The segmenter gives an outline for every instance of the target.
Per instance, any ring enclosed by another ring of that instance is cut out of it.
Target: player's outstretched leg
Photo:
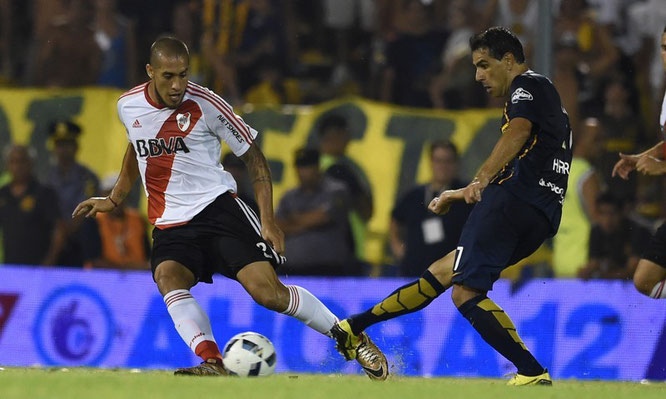
[[[635,286],[638,291],[645,295],[655,299],[662,299],[666,298],[666,269],[653,261],[641,258],[634,274],[633,280]]]
[[[296,318],[315,330],[330,337],[333,337],[333,328],[337,320],[336,316],[320,301],[306,289],[295,285],[286,286],[281,283],[269,262],[257,262],[246,266],[238,272],[237,279],[257,303],[267,308]],[[362,347],[363,356],[358,357],[357,360],[369,377],[374,380],[384,380],[388,375],[388,366],[385,355],[372,342],[368,336],[364,335],[359,345]]]
[[[337,323],[332,332],[337,343],[336,348],[349,360],[357,358],[362,340],[363,331],[371,325],[423,309],[446,290],[451,285],[451,274],[455,251],[452,252],[432,264],[420,278],[397,289],[376,305],[366,311],[352,316]]]
[[[529,351],[517,333],[514,324],[504,311],[483,293],[457,284],[453,287],[452,300],[460,312],[471,324],[488,344],[516,366],[517,374],[507,383],[511,385],[552,385],[552,381],[547,371],[534,357]]]
[[[190,271],[182,265],[174,261],[166,261],[157,266],[155,273],[155,279],[162,294],[169,313],[180,336],[195,354],[202,358],[202,364],[193,367],[177,369],[173,374],[180,375],[213,376],[224,376],[229,375],[222,363],[222,356],[214,338],[208,316],[188,290],[194,285],[194,277]]]

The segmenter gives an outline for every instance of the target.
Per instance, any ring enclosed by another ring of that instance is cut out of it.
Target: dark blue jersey
[[[506,188],[514,195],[524,200],[543,212],[551,223],[552,235],[556,233],[560,222],[562,209],[572,157],[572,135],[568,115],[562,106],[559,94],[549,79],[532,71],[528,71],[514,78],[510,88],[510,96],[505,105],[502,120],[502,133],[507,128],[510,120],[519,117],[527,119],[532,123],[531,135],[515,158],[505,165],[490,183],[497,184]]]

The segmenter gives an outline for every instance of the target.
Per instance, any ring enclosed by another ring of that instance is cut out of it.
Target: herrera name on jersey
[[[134,147],[141,177],[148,200],[148,217],[150,222],[160,228],[166,228],[186,223],[224,192],[237,190],[236,183],[230,173],[224,170],[220,162],[222,140],[226,143],[236,156],[240,156],[246,152],[258,133],[244,122],[223,99],[208,89],[190,82],[187,87],[182,104],[176,109],[170,109],[151,100],[145,83],[132,89],[121,96],[117,104],[119,118],[125,127],[128,139]]]

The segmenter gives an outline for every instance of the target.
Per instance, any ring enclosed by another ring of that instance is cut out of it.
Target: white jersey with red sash
[[[189,82],[182,103],[177,109],[171,109],[152,101],[148,94],[148,82],[140,85],[123,94],[117,102],[118,115],[126,130],[128,138],[136,153],[140,173],[148,200],[148,219],[160,229],[185,224],[223,193],[229,191],[236,192],[236,183],[230,173],[224,170],[220,162],[222,140],[226,143],[236,156],[246,153],[258,132],[245,123],[222,98],[206,88]]]

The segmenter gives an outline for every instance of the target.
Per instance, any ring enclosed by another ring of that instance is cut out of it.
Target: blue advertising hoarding
[[[0,267],[0,365],[13,366],[52,365],[105,367],[172,368],[192,365],[199,362],[179,337],[149,272],[91,271],[48,268],[7,267]],[[666,337],[664,333],[666,302],[649,299],[637,293],[630,282],[610,281],[543,280],[535,279],[515,289],[508,281],[499,281],[489,295],[510,315],[526,345],[549,370],[554,378],[621,380],[666,379]],[[394,374],[425,376],[499,377],[516,370],[483,341],[454,307],[447,292],[422,311],[371,327],[368,332],[387,355]],[[267,336],[275,345],[278,356],[277,372],[338,373],[358,373],[359,369],[354,362],[344,362],[334,349],[332,341],[292,318],[266,310],[255,304],[237,282],[219,277],[213,285],[200,284],[191,291],[209,315],[219,345],[241,331],[257,331]],[[402,279],[300,278],[287,277],[285,283],[303,286],[317,296],[340,318],[364,310],[407,281]]]

